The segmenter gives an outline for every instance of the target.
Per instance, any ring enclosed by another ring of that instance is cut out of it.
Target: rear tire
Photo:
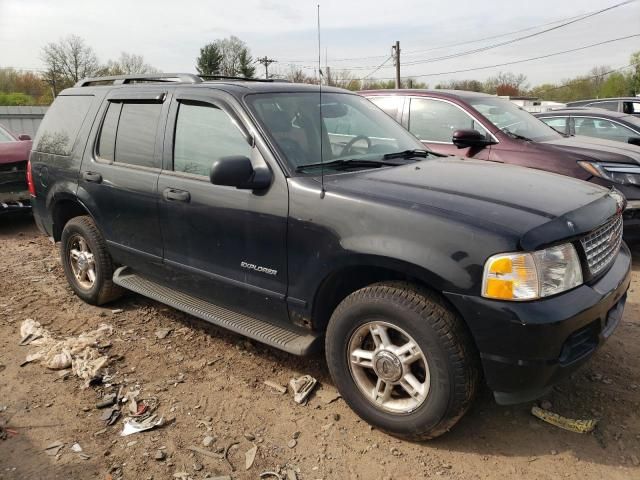
[[[105,241],[91,217],[87,216],[79,216],[71,219],[64,227],[61,237],[60,251],[63,268],[67,279],[71,287],[78,296],[87,303],[94,305],[101,305],[119,298],[124,291],[112,282],[114,268],[111,257],[108,252]]]
[[[326,333],[326,355],[329,369],[336,386],[347,403],[364,420],[389,434],[416,441],[432,439],[448,431],[467,411],[476,393],[479,376],[478,358],[470,336],[462,322],[438,296],[429,291],[406,282],[389,282],[371,285],[351,294],[338,305],[331,318]]]

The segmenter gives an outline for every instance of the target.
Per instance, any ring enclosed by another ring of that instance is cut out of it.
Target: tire
[[[388,282],[371,285],[352,293],[338,305],[328,324],[325,349],[329,369],[336,386],[349,406],[364,420],[389,434],[415,441],[433,439],[450,430],[468,409],[475,395],[479,379],[479,360],[471,337],[460,319],[433,293],[406,282]],[[400,352],[399,345],[417,345],[418,349],[411,347],[410,354],[403,353],[393,358],[388,352]],[[391,341],[391,349],[385,349],[381,328],[386,331],[387,339]],[[368,366],[368,359],[371,354],[371,364],[378,366],[376,370]],[[404,365],[402,358],[412,359],[413,363]],[[373,392],[379,392],[375,401]],[[362,348],[353,350],[360,343]],[[391,383],[393,387],[384,386]]]
[[[61,237],[60,251],[62,263],[66,278],[76,294],[87,303],[94,305],[101,305],[119,298],[124,291],[112,282],[114,267],[111,257],[107,250],[106,243],[91,217],[87,216],[79,216],[71,219],[64,227]],[[74,256],[78,257],[77,252],[85,253],[83,260],[72,260],[72,251],[76,252]],[[93,266],[93,282],[88,274],[87,265]],[[82,252],[85,245],[87,252]]]

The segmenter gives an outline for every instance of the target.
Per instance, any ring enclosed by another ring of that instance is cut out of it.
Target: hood
[[[10,142],[0,142],[0,164],[5,164],[19,162],[28,160],[30,151],[32,146],[32,141],[12,141]]]
[[[584,160],[605,162],[624,163],[640,164],[640,146],[633,145],[627,143],[583,136],[572,136],[541,142],[536,142],[540,145],[548,145],[568,151]]]
[[[586,233],[601,225],[621,208],[608,189],[558,174],[515,166],[475,160],[448,157],[427,160],[398,167],[378,169],[325,177],[327,191],[338,191],[364,197],[373,197],[384,203],[392,203],[407,208],[424,210],[482,228],[517,236],[522,247],[528,250]]]

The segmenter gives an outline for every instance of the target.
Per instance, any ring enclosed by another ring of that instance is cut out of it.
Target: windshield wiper
[[[533,140],[525,136],[512,132],[511,131],[507,129],[503,129],[502,131],[507,134],[513,137],[513,138],[522,140],[527,141],[533,141]]]
[[[376,168],[384,166],[399,166],[400,164],[393,162],[386,162],[382,160],[347,159],[339,159],[327,162],[317,162],[301,165],[296,167],[296,171],[298,172],[307,168],[318,167],[322,166],[332,168],[356,168],[360,167],[371,168]]]
[[[425,158],[432,153],[426,150],[410,149],[412,150],[407,150],[385,154],[383,157],[385,159],[404,158],[408,159],[418,157]]]

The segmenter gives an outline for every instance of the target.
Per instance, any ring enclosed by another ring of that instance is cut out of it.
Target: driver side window
[[[422,98],[412,98],[410,103],[409,124],[409,130],[420,139],[427,142],[447,143],[451,144],[454,131],[461,129],[471,129],[476,130],[488,137],[488,132],[477,122],[469,115],[460,108],[454,105],[444,101]]]

